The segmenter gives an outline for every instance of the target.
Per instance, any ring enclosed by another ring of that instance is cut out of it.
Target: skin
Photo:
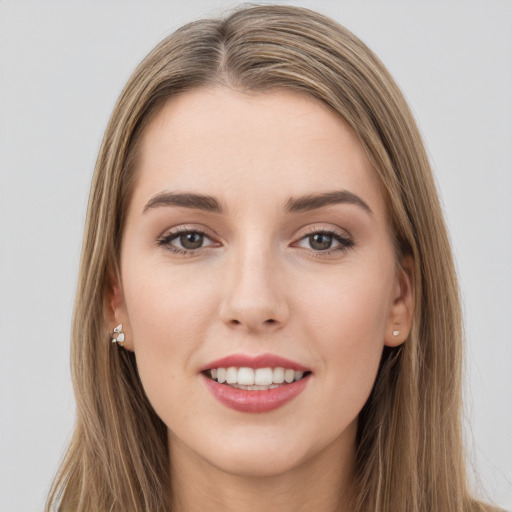
[[[385,199],[356,136],[339,116],[317,100],[297,92],[241,93],[225,87],[192,90],[170,100],[150,123],[141,140],[134,191],[128,211],[121,250],[121,281],[114,284],[110,303],[112,326],[122,323],[126,338],[125,348],[135,352],[142,383],[153,407],[168,427],[175,510],[199,511],[206,502],[210,511],[337,510],[341,502],[350,510],[347,497],[352,485],[357,417],[372,388],[384,345],[395,346],[406,340],[412,317],[412,296],[409,261],[396,262]],[[200,368],[221,357],[238,354],[274,353],[309,367],[312,373],[304,392],[279,409],[258,414],[235,411],[219,403],[206,388],[199,374]],[[213,195],[226,211],[221,213],[174,205],[157,205],[145,210],[148,201],[164,191]],[[356,194],[369,208],[344,202],[292,213],[285,208],[290,198],[341,190]],[[200,247],[190,254],[175,254],[170,248],[181,249],[179,234],[172,239],[175,228],[205,231]],[[320,250],[309,235],[328,231],[342,238],[324,238],[332,247]]]

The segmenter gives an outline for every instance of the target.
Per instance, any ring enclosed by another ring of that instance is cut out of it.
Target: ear
[[[133,351],[133,338],[131,335],[131,328],[124,298],[124,295],[121,280],[117,277],[110,277],[108,287],[106,292],[104,310],[105,308],[105,319],[110,330],[110,334],[113,335],[114,328],[121,324],[122,326],[122,331],[125,335],[125,339],[123,348],[130,351]]]
[[[385,335],[384,344],[390,347],[394,347],[398,346],[404,342],[410,333],[414,311],[414,291],[413,287],[414,277],[414,260],[412,256],[406,256],[398,266],[395,281],[395,287],[393,299],[391,306]]]

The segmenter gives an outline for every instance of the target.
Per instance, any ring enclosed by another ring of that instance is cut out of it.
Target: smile
[[[269,367],[255,369],[247,367],[234,367],[222,368],[209,369],[206,373],[207,376],[221,384],[225,384],[235,388],[249,390],[262,390],[273,389],[282,385],[290,384],[295,381],[302,379],[304,375],[303,371],[280,367],[273,368]]]
[[[252,413],[262,413],[271,411],[283,406],[299,395],[305,388],[311,377],[312,373],[308,368],[287,359],[271,354],[263,354],[258,356],[234,355],[215,361],[202,368],[200,375],[209,392],[222,404],[237,411]]]

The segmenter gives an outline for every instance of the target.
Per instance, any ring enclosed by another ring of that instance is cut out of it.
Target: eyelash
[[[199,228],[192,228],[181,226],[176,228],[171,232],[164,235],[157,240],[157,244],[167,250],[175,254],[186,256],[193,256],[201,249],[205,250],[204,246],[194,250],[185,249],[181,249],[172,245],[171,242],[181,236],[187,234],[197,234],[211,240],[212,238],[206,231],[205,229]]]
[[[185,256],[195,256],[199,250],[211,248],[211,246],[201,247],[194,249],[181,249],[172,245],[171,242],[184,234],[197,234],[211,240],[213,239],[204,229],[198,228],[191,228],[180,226],[175,229],[171,232],[166,234],[157,240],[157,245],[175,254]],[[342,235],[335,230],[329,229],[310,228],[302,237],[293,243],[296,244],[314,235],[325,235],[332,236],[333,240],[340,244],[332,248],[324,251],[312,249],[305,249],[311,252],[314,256],[319,258],[326,257],[338,252],[342,252],[349,249],[354,246],[354,242],[348,235]]]
[[[332,256],[335,253],[341,253],[353,247],[355,244],[352,238],[347,235],[342,235],[336,230],[325,228],[317,228],[313,227],[307,229],[306,232],[295,244],[312,236],[313,235],[325,235],[332,236],[333,240],[339,243],[339,245],[324,251],[309,249],[305,249],[311,251],[314,256],[320,258]]]

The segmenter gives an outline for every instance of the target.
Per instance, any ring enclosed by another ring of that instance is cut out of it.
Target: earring
[[[113,329],[112,338],[112,343],[116,343],[120,346],[123,347],[125,339],[125,335],[122,331],[122,324],[119,324],[118,326]]]
[[[395,330],[392,332],[393,336],[397,337],[395,336],[397,336],[401,333],[399,332],[401,331]]]

